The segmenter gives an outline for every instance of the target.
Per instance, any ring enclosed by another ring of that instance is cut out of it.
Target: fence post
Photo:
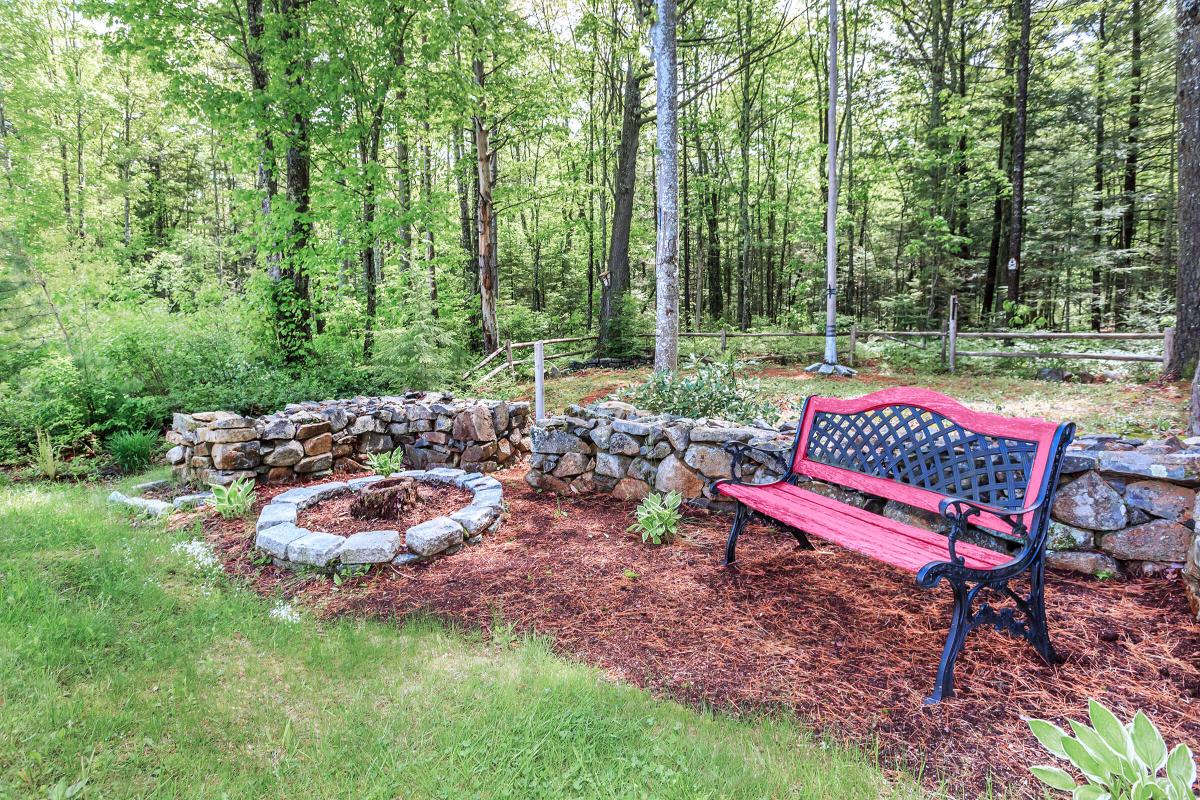
[[[849,338],[848,361],[848,365],[852,367],[855,366],[855,353],[857,342],[857,325],[852,323],[850,330]]]
[[[947,337],[949,324],[948,319],[943,322],[939,336],[939,361],[942,366],[946,366],[947,356]]]
[[[1162,363],[1164,372],[1168,370],[1171,366],[1171,358],[1174,347],[1175,327],[1168,327],[1164,329],[1163,336],[1164,346]]]
[[[720,342],[721,352],[725,354],[727,347],[727,330],[724,326],[721,330]]]
[[[512,351],[512,340],[507,340],[505,345],[507,366],[508,365],[510,372],[514,367]]]
[[[951,295],[950,300],[950,309],[948,323],[948,367],[951,374],[955,374],[957,349],[956,351],[957,328],[958,301],[956,295]]]
[[[534,343],[535,404],[535,420],[539,421],[545,417],[544,378],[544,343],[541,339]]]

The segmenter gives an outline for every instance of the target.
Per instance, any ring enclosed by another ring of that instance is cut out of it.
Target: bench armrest
[[[748,443],[736,441],[731,441],[724,444],[722,449],[732,457],[731,470],[732,479],[737,482],[742,482],[741,469],[744,462],[749,452],[754,449]]]
[[[1023,520],[1025,515],[1040,508],[1043,503],[1044,497],[1026,507],[1014,510],[986,504],[963,498],[950,496],[939,502],[939,513],[952,524],[947,535],[950,561],[961,566],[964,562],[955,552],[956,542],[972,516],[977,516],[982,513],[989,513],[1009,526],[1014,536],[1024,539],[1029,532]]]

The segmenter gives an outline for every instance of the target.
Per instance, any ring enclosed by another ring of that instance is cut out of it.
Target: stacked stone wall
[[[1195,614],[1200,615],[1200,540],[1195,529],[1200,510],[1200,438],[1147,441],[1108,435],[1081,435],[1070,447],[1051,517],[1048,563],[1053,567],[1087,574],[1112,577],[1147,575],[1183,581]],[[601,492],[636,501],[652,492],[677,491],[695,504],[720,507],[730,504],[712,490],[717,479],[731,477],[732,457],[721,448],[728,441],[746,442],[754,447],[741,479],[760,484],[783,476],[795,436],[794,422],[779,429],[733,425],[719,420],[682,418],[644,412],[624,403],[610,401],[586,407],[572,406],[567,414],[540,421],[531,431],[532,452],[527,482],[535,487],[566,494]],[[945,521],[934,514],[834,486],[811,484],[813,489],[893,519],[945,532]],[[975,528],[971,541],[1000,550],[1010,550],[1013,545]]]
[[[180,479],[192,483],[225,485],[249,477],[263,482],[282,483],[320,478],[336,470],[360,471],[365,455],[402,449],[407,468],[456,467],[472,472],[492,472],[528,453],[529,403],[458,399],[439,393],[413,393],[402,396],[365,397],[288,405],[283,411],[260,417],[249,417],[223,411],[175,414],[167,439],[172,446],[167,457]]]

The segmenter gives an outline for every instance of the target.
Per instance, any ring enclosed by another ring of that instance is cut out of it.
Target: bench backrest
[[[792,459],[793,472],[935,512],[943,498],[953,496],[1015,511],[1033,504],[1051,489],[1060,450],[1070,441],[1074,426],[1033,419],[1008,417],[974,411],[941,394],[920,388],[896,387],[851,399],[812,396],[806,400]],[[1010,526],[990,513],[971,518],[973,523],[1010,537]],[[1027,531],[1038,531],[1045,509],[1040,509],[1023,519]]]

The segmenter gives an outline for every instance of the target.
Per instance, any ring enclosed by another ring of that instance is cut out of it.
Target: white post
[[[829,0],[829,63],[828,70],[829,84],[827,118],[827,173],[828,193],[826,215],[826,311],[825,346],[823,362],[811,365],[807,370],[824,374],[855,375],[854,370],[838,364],[836,339],[837,247],[837,233],[836,220],[838,197],[837,160],[837,99],[838,87],[837,64],[838,32],[838,13],[837,0]]]
[[[948,353],[948,364],[950,374],[954,374],[956,362],[956,348],[957,326],[958,302],[956,295],[951,295],[948,325],[948,336],[949,340]]]
[[[543,419],[545,415],[544,380],[544,341],[538,340],[534,344],[535,403],[535,422]]]

